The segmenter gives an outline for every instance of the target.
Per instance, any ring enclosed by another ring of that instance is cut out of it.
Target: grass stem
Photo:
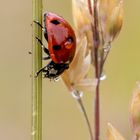
[[[100,54],[98,54],[100,42],[99,31],[99,26],[98,15],[97,4],[98,0],[93,0],[94,5],[91,5],[91,0],[88,0],[88,7],[90,15],[94,17],[94,24],[91,24],[92,31],[93,35],[93,44],[94,56],[93,61],[94,59],[95,72],[95,76],[97,80],[98,78],[98,82],[96,87],[95,100],[94,117],[95,120],[94,125],[95,132],[94,136],[95,138],[93,139],[98,140],[99,140],[100,134],[100,98],[99,93],[100,95],[99,91],[100,87],[100,76],[102,72],[101,67],[100,69],[100,64],[98,56]],[[92,10],[91,6],[92,8],[93,6],[93,12]]]
[[[74,93],[74,97],[76,97],[76,99],[80,108],[82,112],[87,125],[90,137],[90,140],[94,140],[92,130],[88,116],[84,105],[82,100],[80,91],[77,91],[77,89]]]
[[[42,40],[42,30],[37,24],[33,23],[32,26],[32,140],[42,140],[42,78],[41,74],[37,77],[35,77],[36,73],[42,66],[42,51],[40,45],[36,39],[35,38],[36,36]],[[41,25],[42,23],[42,0],[32,0],[33,8],[33,21],[38,21]]]

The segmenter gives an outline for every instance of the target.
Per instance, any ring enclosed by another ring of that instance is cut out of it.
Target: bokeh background
[[[32,30],[31,26],[32,20],[32,1],[26,0],[1,1],[0,6],[0,140],[30,140],[31,128],[31,80],[30,76],[31,72],[31,56],[27,52],[31,50],[32,42]],[[140,79],[140,25],[140,16],[139,12],[140,8],[140,0],[124,0],[124,10],[125,12],[123,28],[119,36],[114,43],[105,66],[105,72],[107,76],[106,80],[102,81],[101,88],[101,122],[102,126],[101,133],[101,139],[105,139],[107,124],[109,122],[113,124],[122,134],[127,139],[131,139],[131,134],[129,122],[129,107],[132,91],[135,86],[136,81]],[[85,122],[75,100],[71,96],[62,82],[63,81],[55,82],[51,82],[47,79],[43,79],[43,140],[85,140],[89,139],[89,136]],[[73,26],[71,8],[71,0],[44,0],[44,10],[51,11],[58,13],[68,20]],[[85,93],[83,98],[91,123],[93,118],[93,93]]]

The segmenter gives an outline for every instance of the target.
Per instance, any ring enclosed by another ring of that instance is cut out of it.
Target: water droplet
[[[36,133],[36,131],[32,131],[31,134],[33,137]]]
[[[105,47],[104,49],[104,53],[107,53],[108,51],[108,47]]]
[[[57,82],[61,79],[58,77],[57,77],[53,79],[55,80],[53,81]]]
[[[107,76],[106,76],[105,72],[102,72],[100,79],[101,81],[105,80]]]
[[[105,55],[110,51],[111,45],[109,42],[108,44],[104,46],[104,51]]]
[[[74,98],[78,100],[79,99],[83,97],[83,92],[81,91],[73,90],[71,93]]]
[[[35,110],[32,114],[32,116],[36,116],[37,114]]]

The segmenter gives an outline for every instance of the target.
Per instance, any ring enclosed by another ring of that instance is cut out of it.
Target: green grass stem
[[[42,78],[41,74],[37,77],[35,77],[36,73],[40,68],[41,70],[42,64],[42,52],[41,47],[37,40],[35,38],[36,36],[42,40],[42,29],[36,23],[32,23],[32,58],[32,140],[42,140]],[[42,0],[32,0],[33,8],[33,14],[32,12],[33,17],[33,21],[38,21],[41,25],[42,23]]]

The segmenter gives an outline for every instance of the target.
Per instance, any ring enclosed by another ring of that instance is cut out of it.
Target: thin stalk
[[[93,40],[94,44],[93,44],[95,55],[94,53],[95,59],[95,73],[96,77],[98,80],[97,87],[96,85],[95,101],[95,140],[99,140],[100,134],[100,98],[99,94],[100,95],[99,91],[100,87],[100,73],[101,75],[100,63],[98,59],[98,54],[99,56],[98,51],[100,42],[99,31],[98,16],[97,5],[97,1],[99,0],[94,0],[94,4],[93,8],[94,14],[94,23],[93,34],[94,42]]]
[[[35,77],[36,73],[42,66],[42,53],[40,45],[36,39],[35,40],[36,35],[38,38],[42,39],[42,30],[39,26],[34,23],[33,22],[32,29],[32,134],[32,140],[42,140],[42,76],[40,75],[37,77]],[[42,23],[42,0],[32,0],[33,8],[33,21],[38,21],[41,25]]]
[[[88,6],[89,12],[92,16],[92,11],[91,0],[88,0]]]
[[[99,97],[100,93],[99,95],[100,83],[100,79],[98,83],[97,82],[95,97],[95,140],[99,140],[100,132],[100,95]]]
[[[75,91],[74,94],[79,105],[85,119],[88,129],[90,137],[91,140],[94,140],[92,132],[92,127],[91,129],[90,123],[88,118],[87,113],[82,100],[80,94],[82,94],[78,91]]]
[[[95,100],[95,108],[94,113],[95,111],[94,120],[95,120],[94,124],[95,128],[94,127],[95,131],[95,140],[99,140],[100,132],[100,98],[99,94],[100,84],[100,80],[101,70],[102,72],[100,65],[100,63],[98,57],[99,54],[98,54],[100,42],[99,31],[99,24],[98,17],[97,4],[98,0],[93,0],[94,3],[93,6],[91,4],[91,0],[88,0],[88,4],[89,12],[94,18],[94,24],[91,24],[92,31],[93,35],[93,48],[94,58],[95,74],[96,79],[98,79],[98,82],[96,87]],[[92,7],[91,9],[92,6],[93,8],[93,12],[91,12]]]

